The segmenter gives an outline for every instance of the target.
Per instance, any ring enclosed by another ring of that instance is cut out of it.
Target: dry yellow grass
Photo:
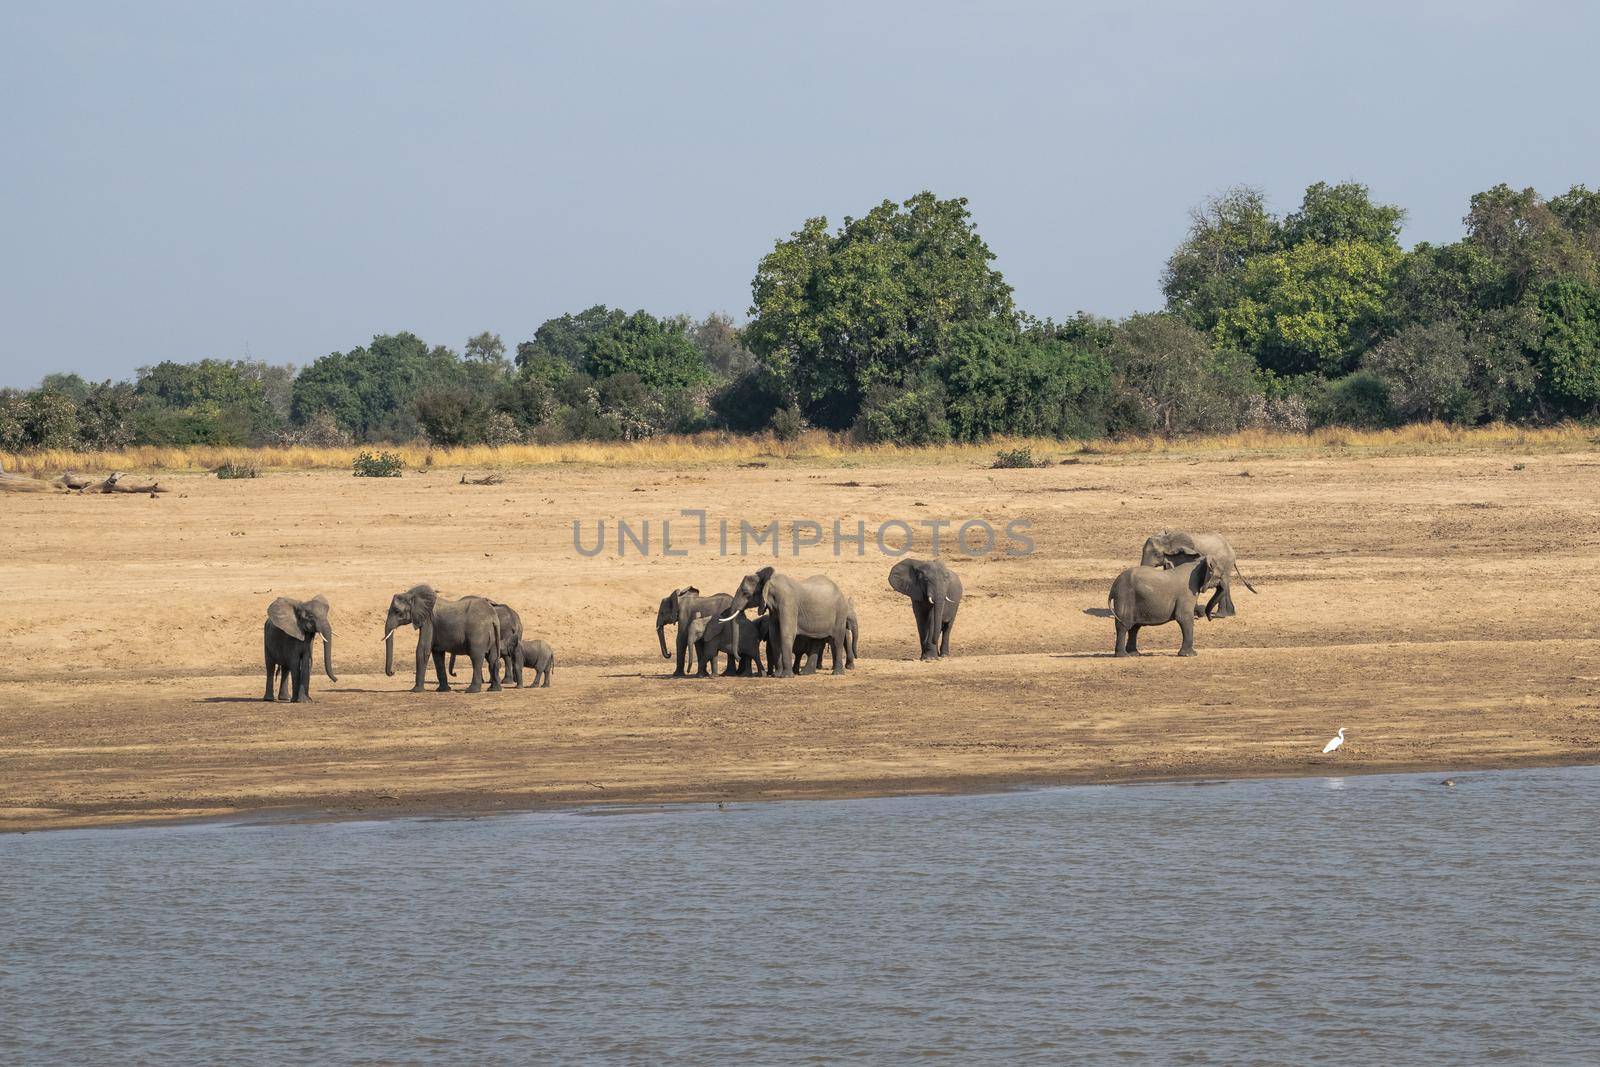
[[[47,451],[0,454],[7,471],[42,474],[70,469],[84,471],[204,471],[232,462],[265,470],[349,469],[360,451],[388,451],[402,456],[410,469],[532,467],[568,464],[603,466],[671,466],[756,461],[773,458],[844,463],[854,458],[916,462],[987,461],[1000,449],[1029,448],[1040,460],[1078,455],[1177,455],[1229,451],[1269,454],[1352,451],[1392,454],[1421,454],[1506,447],[1585,450],[1600,443],[1600,428],[1571,422],[1541,429],[1502,425],[1466,428],[1426,422],[1391,430],[1369,431],[1329,428],[1298,435],[1251,429],[1231,434],[1183,438],[1138,437],[1112,440],[1066,441],[1044,438],[997,438],[988,442],[920,448],[891,445],[860,445],[844,435],[812,431],[794,440],[712,433],[628,442],[438,448],[422,444],[334,447],[138,447],[108,452]]]

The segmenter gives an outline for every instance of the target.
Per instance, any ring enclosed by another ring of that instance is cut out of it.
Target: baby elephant
[[[278,674],[279,684],[276,700],[299,702],[310,700],[311,648],[314,639],[319,633],[324,639],[324,669],[330,681],[338,682],[331,665],[331,628],[328,602],[323,596],[303,602],[281,596],[270,604],[264,626],[264,653],[266,676],[265,701],[274,701],[274,674]]]
[[[522,661],[525,667],[532,668],[534,675],[533,680],[529,683],[530,687],[549,687],[550,679],[554,664],[554,653],[549,643],[543,640],[522,641],[520,648]]]
[[[1124,570],[1113,583],[1108,600],[1114,615],[1116,628],[1115,653],[1117,657],[1141,654],[1137,646],[1138,632],[1142,627],[1176,621],[1182,633],[1180,656],[1194,656],[1193,633],[1197,598],[1206,591],[1217,588],[1224,576],[1217,558],[1208,555],[1168,569],[1150,566],[1137,566]]]
[[[760,648],[763,638],[760,623],[741,612],[726,620],[714,617],[696,617],[689,623],[688,640],[702,664],[709,663],[712,675],[716,673],[716,663],[719,655],[726,654],[728,659],[723,675],[759,675],[762,670]]]

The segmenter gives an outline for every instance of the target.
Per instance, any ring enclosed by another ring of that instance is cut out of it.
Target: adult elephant
[[[441,599],[430,586],[420,585],[392,597],[385,624],[385,674],[393,677],[393,633],[402,625],[413,625],[418,631],[413,692],[423,692],[428,658],[432,656],[440,692],[450,691],[444,657],[452,653],[469,655],[474,676],[466,692],[475,693],[482,691],[484,674],[488,674],[490,691],[501,691],[499,662],[501,646],[499,619],[495,603],[483,597],[469,596],[454,600]]]
[[[1208,620],[1233,616],[1237,613],[1231,596],[1232,577],[1236,576],[1253,593],[1258,592],[1239,571],[1235,551],[1225,536],[1215,533],[1196,534],[1185,531],[1165,531],[1147,538],[1142,549],[1141,565],[1171,568],[1198,559],[1210,556],[1221,569],[1220,582],[1203,611]]]
[[[495,603],[500,629],[501,678],[510,680],[514,687],[520,688],[523,683],[525,661],[522,651],[524,629],[519,614],[507,605]],[[455,677],[456,652],[449,655],[448,672],[450,677]]]
[[[771,618],[771,639],[777,660],[776,677],[791,677],[794,672],[794,643],[797,636],[829,638],[834,650],[833,673],[844,674],[849,646],[847,623],[850,607],[846,596],[830,578],[819,575],[800,580],[776,573],[773,567],[765,567],[743,579],[724,618],[728,619],[752,604],[760,605]]]
[[[906,558],[893,565],[888,576],[890,587],[910,599],[918,632],[921,659],[926,661],[949,655],[950,634],[963,596],[963,588],[960,578],[943,561]]]
[[[664,635],[665,626],[672,623],[676,628],[676,667],[672,676],[683,677],[686,673],[686,653],[689,640],[690,623],[697,617],[719,618],[727,612],[733,598],[728,594],[701,595],[698,589],[693,586],[675,590],[660,601],[656,622],[656,630],[662,656],[666,659],[673,659],[673,654],[668,651]],[[709,672],[705,656],[700,658],[697,675],[706,676]]]
[[[277,598],[269,606],[264,627],[264,655],[266,674],[265,701],[274,701],[274,672],[280,678],[276,700],[310,701],[311,647],[316,636],[321,635],[324,642],[324,669],[330,681],[337,682],[331,663],[332,634],[328,601],[320,595],[304,602],[284,597]]]
[[[1114,581],[1107,599],[1115,620],[1115,657],[1142,655],[1137,643],[1140,628],[1177,621],[1181,632],[1180,657],[1194,656],[1193,638],[1198,596],[1220,584],[1223,572],[1215,557],[1205,556],[1167,568],[1143,565],[1126,569]]]

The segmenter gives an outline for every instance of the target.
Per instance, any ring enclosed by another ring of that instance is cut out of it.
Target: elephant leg
[[[426,676],[426,671],[432,639],[432,632],[431,625],[426,625],[419,629],[418,643],[415,655],[415,681],[412,693],[420,693],[424,691]],[[441,682],[444,676],[442,656],[436,660]]]
[[[266,659],[265,665],[266,677],[266,683],[265,694],[263,698],[264,701],[271,702],[275,700],[274,687],[274,683],[275,665],[269,654]]]
[[[1189,657],[1196,655],[1193,645],[1194,618],[1190,613],[1179,612],[1177,618],[1182,634],[1182,644],[1178,656]]]
[[[446,692],[451,690],[445,665],[445,652],[437,651],[432,654],[438,681],[437,692]],[[476,677],[476,663],[474,672]]]
[[[549,687],[551,683],[551,675],[553,672],[553,665],[549,667],[546,667],[543,673],[542,687]]]
[[[295,699],[300,702],[311,702],[310,685],[312,670],[312,665],[308,642],[306,651],[300,658],[297,675],[297,686],[298,694]]]
[[[929,659],[934,658],[933,648],[936,635],[930,632],[931,621],[931,606],[914,601],[913,608],[918,634],[919,656],[923,659]]]
[[[953,619],[949,619],[943,624],[938,655],[944,657],[950,654],[949,646],[951,629],[953,628]]]
[[[484,662],[487,669],[489,681],[489,692],[495,692],[502,691],[501,670],[500,657],[494,649],[484,654]]]
[[[281,662],[278,667],[279,682],[278,701],[287,701],[291,700],[292,673],[294,669],[292,660]]]
[[[1215,617],[1226,618],[1234,616],[1236,612],[1231,593],[1231,582],[1228,578],[1224,578],[1213,599],[1212,603],[1217,603],[1220,599],[1220,609]]]
[[[1115,623],[1115,633],[1114,656],[1122,659],[1130,654],[1127,648],[1129,629],[1118,619]]]
[[[676,663],[673,677],[686,677],[686,659],[688,652],[688,643],[687,624],[681,622],[677,625],[676,648]]]

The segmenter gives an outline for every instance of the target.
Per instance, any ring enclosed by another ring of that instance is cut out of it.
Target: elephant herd
[[[549,687],[555,656],[547,641],[525,639],[521,617],[514,609],[481,596],[468,596],[453,600],[442,598],[428,585],[420,585],[392,597],[385,621],[385,674],[394,676],[394,631],[406,625],[418,630],[413,692],[423,692],[428,659],[433,661],[439,691],[449,691],[457,655],[470,657],[473,678],[466,692],[480,692],[486,675],[490,691],[502,690],[501,677],[521,688],[528,668],[533,669],[532,687]],[[271,603],[263,633],[266,680],[265,700],[305,701],[310,700],[311,644],[319,634],[324,640],[324,669],[330,681],[337,681],[332,665],[329,602],[320,596],[303,602],[281,597]],[[275,674],[279,685],[274,695]]]
[[[727,659],[722,674],[786,676],[815,673],[828,650],[833,673],[841,674],[855,666],[859,625],[854,603],[830,578],[818,575],[801,580],[765,567],[744,577],[733,594],[702,595],[694,586],[676,589],[660,600],[655,629],[663,659],[674,659],[664,635],[667,625],[676,627],[675,677],[685,677],[692,664],[700,677],[714,675],[720,658]],[[473,667],[468,693],[500,690],[503,677],[519,688],[531,666],[534,686],[549,686],[555,653],[545,640],[526,640],[518,612],[482,596],[443,599],[428,585],[420,585],[392,597],[385,622],[385,674],[394,676],[394,632],[407,624],[418,631],[413,692],[422,692],[431,657],[440,691],[450,690],[456,656],[467,655]],[[1231,590],[1235,576],[1252,592],[1256,590],[1240,573],[1233,547],[1223,535],[1167,531],[1145,540],[1139,565],[1127,568],[1113,582],[1107,602],[1115,622],[1115,656],[1137,656],[1140,629],[1176,621],[1182,634],[1181,656],[1193,656],[1194,619],[1228,618],[1236,613]],[[324,641],[324,670],[334,682],[328,601],[320,596],[305,602],[280,597],[269,606],[264,632],[267,700],[309,700],[313,640],[320,635]],[[943,561],[906,558],[896,563],[887,574],[890,587],[911,600],[921,660],[949,656],[951,633],[964,593],[960,577]],[[1205,592],[1213,593],[1203,608],[1197,602]]]

